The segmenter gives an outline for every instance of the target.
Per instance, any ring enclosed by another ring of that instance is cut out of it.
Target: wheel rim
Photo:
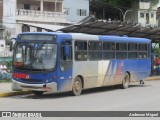
[[[80,80],[76,80],[74,84],[74,89],[76,93],[77,91],[77,93],[81,91],[81,84]]]

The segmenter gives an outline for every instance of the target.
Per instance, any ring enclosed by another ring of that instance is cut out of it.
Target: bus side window
[[[127,44],[125,43],[116,43],[116,59],[127,59]]]
[[[106,60],[111,59],[115,59],[115,43],[113,42],[103,42],[103,59]]]
[[[71,67],[72,65],[72,45],[70,41],[66,41],[64,44],[62,41],[60,48],[61,48],[61,52],[59,53],[61,53],[61,57],[60,64],[61,71],[65,71]],[[67,44],[69,54],[67,56],[66,53],[66,46]]]
[[[90,61],[97,61],[102,60],[102,42],[100,41],[89,41],[88,44],[88,57]]]
[[[148,45],[146,44],[139,44],[139,58],[146,59],[148,54]]]
[[[138,57],[138,44],[136,43],[128,43],[128,59],[137,59]],[[139,57],[140,57],[140,56],[139,55]]]
[[[87,42],[85,41],[75,41],[75,60],[78,61],[83,61],[87,60],[88,57],[87,52]]]

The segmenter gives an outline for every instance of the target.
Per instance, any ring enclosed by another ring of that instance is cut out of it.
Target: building
[[[47,31],[51,30],[54,31],[63,27],[68,24],[79,21],[89,15],[89,0],[3,0],[3,4],[4,8],[3,13],[3,23],[6,28],[5,33],[10,37],[16,35],[21,32],[36,32]]]
[[[3,39],[4,35],[3,34],[4,28],[2,24],[3,11],[3,2],[4,1],[0,0],[0,40]]]
[[[157,26],[157,22],[156,17],[157,6],[153,6],[149,11],[150,5],[150,0],[139,0],[139,2],[134,2],[134,4],[132,6],[132,10],[131,10],[127,12],[126,13],[126,21],[129,21],[139,23],[143,26],[149,25],[156,26]]]
[[[64,0],[63,5],[64,3],[64,10],[66,14],[66,17],[67,21],[72,22],[78,22],[88,16],[89,16],[89,0]]]
[[[4,1],[0,0],[0,22],[2,20],[3,14],[3,2]]]

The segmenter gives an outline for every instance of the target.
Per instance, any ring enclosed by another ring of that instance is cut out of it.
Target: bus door
[[[70,40],[63,40],[60,45],[60,66],[59,79],[58,90],[61,91],[67,91],[71,89],[72,83],[72,41]]]

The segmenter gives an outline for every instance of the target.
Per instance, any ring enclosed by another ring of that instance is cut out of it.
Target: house
[[[21,32],[37,32],[51,31],[49,30],[55,31],[65,26],[66,25],[77,22],[89,15],[89,0],[3,0],[3,8],[4,6],[3,13],[3,23],[6,28],[5,31],[7,32],[4,32],[9,34],[7,35],[11,37],[14,35],[16,35]]]
[[[149,11],[150,5],[150,0],[139,0],[139,2],[134,2],[132,6],[132,10],[127,13],[126,14],[126,21],[129,21],[139,23],[143,26],[149,25],[156,26],[157,24],[156,16],[157,6],[153,6]]]

